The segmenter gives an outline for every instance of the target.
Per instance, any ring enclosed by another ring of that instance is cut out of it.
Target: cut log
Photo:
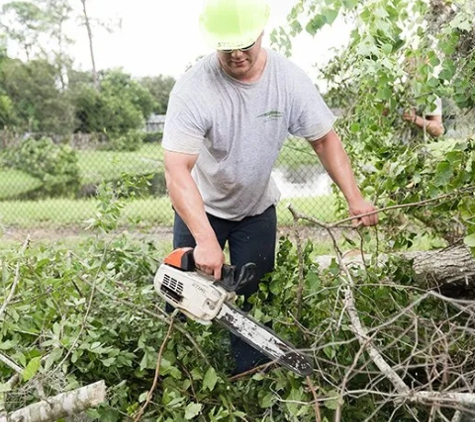
[[[427,289],[439,289],[444,291],[444,293],[451,292],[455,293],[459,291],[465,294],[469,292],[475,292],[475,260],[468,248],[463,245],[456,245],[443,249],[428,251],[424,251],[401,253],[395,253],[394,255],[411,263],[413,269],[415,274],[415,281],[419,287]],[[351,251],[343,255],[343,262],[350,266],[362,266],[364,262],[368,263],[371,262],[371,255],[366,255],[362,257],[360,251]],[[314,260],[323,269],[327,268],[335,257],[331,256],[320,256]],[[384,263],[388,257],[387,255],[379,255],[378,262]]]
[[[105,401],[106,393],[106,389],[104,381],[100,381],[93,384],[72,391],[66,392],[31,405],[7,414],[0,414],[0,422],[52,422],[68,416],[76,415],[90,408],[98,405]]]
[[[475,260],[468,248],[462,245],[459,245],[439,250],[423,252],[415,252],[403,254],[403,257],[412,261],[412,266],[416,275],[417,281],[426,283],[427,287],[435,287],[451,285],[466,288],[475,287]]]

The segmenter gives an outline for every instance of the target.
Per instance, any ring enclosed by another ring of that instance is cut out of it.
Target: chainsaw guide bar
[[[192,319],[203,324],[208,324],[215,321],[274,361],[286,367],[298,375],[307,376],[314,371],[309,357],[295,349],[293,345],[277,336],[274,331],[253,319],[244,312],[231,304],[236,296],[236,291],[254,278],[255,265],[251,263],[245,265],[237,278],[235,274],[235,267],[227,265],[223,266],[223,280],[215,280],[208,276],[197,271],[194,264],[193,248],[179,248],[168,255],[160,266],[154,278],[154,287],[157,293],[168,303]]]

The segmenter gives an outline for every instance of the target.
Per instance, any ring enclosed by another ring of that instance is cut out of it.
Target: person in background
[[[374,205],[363,197],[356,183],[348,157],[333,127],[335,119],[309,77],[296,65],[276,52],[262,46],[263,32],[269,16],[269,6],[266,0],[206,0],[199,20],[205,38],[216,51],[200,60],[177,81],[170,95],[163,135],[164,159],[167,187],[175,213],[173,247],[194,247],[194,259],[198,269],[219,280],[225,259],[223,248],[228,244],[231,264],[237,266],[237,271],[248,262],[256,263],[256,275],[253,281],[237,292],[246,298],[244,310],[248,311],[251,306],[247,300],[257,290],[260,280],[274,269],[277,225],[276,207],[280,194],[271,176],[271,171],[288,134],[306,138],[330,176],[343,193],[355,225],[371,226],[377,224],[378,218]],[[262,363],[265,359],[262,354],[232,335],[231,347],[236,363],[234,374],[242,373]]]
[[[427,134],[434,138],[440,137],[445,131],[442,118],[442,98],[436,97],[432,104],[427,105],[425,108],[413,108],[404,111],[402,117],[413,125],[412,136],[418,137],[416,136],[422,131],[425,139]],[[431,66],[428,53],[430,52],[426,51],[427,55],[425,53],[422,57],[414,55],[409,55],[405,60],[405,68],[409,76],[420,83],[423,83],[424,79],[420,80],[422,70]]]
[[[443,123],[442,114],[442,103],[441,99],[437,97],[436,101],[434,103],[434,110],[427,110],[419,115],[417,114],[415,109],[410,110],[403,113],[403,117],[405,120],[414,124],[414,126],[433,137],[437,138],[444,134],[445,131]]]

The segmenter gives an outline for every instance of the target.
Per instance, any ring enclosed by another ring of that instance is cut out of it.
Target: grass
[[[155,172],[162,166],[163,160],[163,149],[160,144],[144,144],[140,150],[132,152],[123,152],[92,150],[86,151],[78,151],[77,154],[82,184],[100,183],[103,180],[116,180],[120,178],[122,174],[139,175],[150,174]]]
[[[93,199],[74,200],[66,199],[50,199],[34,201],[0,201],[0,224],[24,228],[35,228],[42,227],[49,228],[84,225],[85,221],[95,217],[97,212],[96,210],[97,200]],[[124,225],[129,224],[163,226],[172,226],[173,220],[173,212],[168,196],[159,198],[139,199],[127,203],[122,211],[122,217],[121,221]],[[334,211],[332,197],[316,197],[314,198],[298,198],[282,201],[278,205],[279,225],[284,226],[292,224],[292,216],[286,207],[290,202],[300,211],[323,221],[331,221]]]
[[[163,160],[163,150],[160,144],[144,144],[142,148],[138,151],[132,152],[123,152],[92,150],[78,150],[77,152],[81,183],[83,185],[94,184],[98,184],[103,180],[107,181],[116,180],[120,178],[122,174],[126,173],[130,175],[140,175],[151,174],[157,171],[162,166]],[[38,188],[43,184],[40,180],[20,170],[7,169],[5,170],[0,170],[0,200],[8,198],[12,198],[29,192]]]
[[[0,170],[0,200],[7,198],[10,198],[21,195],[38,188],[42,185],[42,182],[38,179],[30,175],[19,170],[11,169],[6,169],[4,170]]]
[[[80,173],[81,185],[98,184],[102,181],[118,180],[124,173],[132,176],[152,174],[162,167],[163,159],[163,149],[160,143],[146,143],[139,151],[129,152],[108,151],[100,150],[77,150],[78,164]],[[304,167],[312,165],[320,166],[318,159],[306,140],[294,138],[289,138],[285,143],[276,165],[291,168]],[[22,171],[9,169],[0,171],[0,200],[14,197],[25,194],[40,187],[43,182]]]
[[[46,245],[59,244],[73,250],[89,236],[94,235],[93,231],[87,230],[87,220],[97,217],[97,200],[93,199],[76,200],[59,199],[33,201],[0,201],[0,250],[10,250],[19,246],[28,232],[34,241]],[[153,241],[160,250],[171,251],[171,229],[173,222],[173,212],[170,201],[166,196],[161,198],[141,199],[128,202],[122,211],[121,218],[121,230],[127,230],[130,234],[131,239],[147,241]],[[299,198],[281,201],[277,208],[279,229],[279,235],[284,233],[283,227],[291,225],[293,221],[291,213],[287,208],[290,201],[297,210],[323,221],[330,221],[334,212],[333,201],[331,197],[317,197],[315,198]],[[331,251],[331,243],[319,242],[316,246],[316,253],[327,253]],[[165,235],[158,233],[155,228],[165,228]],[[2,226],[5,232],[2,237]]]
[[[58,234],[64,233],[66,237],[71,236],[69,242],[74,242],[77,237],[91,235],[85,229],[87,225],[86,221],[97,217],[97,201],[93,198],[76,200],[72,199],[50,199],[34,201],[3,200],[12,196],[12,188],[16,194],[27,192],[38,187],[40,181],[20,171],[0,171],[0,227],[18,230],[45,230],[44,234],[53,233],[57,239]],[[116,180],[124,173],[135,175],[154,173],[163,164],[163,150],[160,144],[144,144],[140,150],[135,152],[91,151],[77,151],[82,180],[83,184],[96,183],[102,180]],[[165,197],[156,198],[140,199],[128,202],[122,212],[120,223],[122,228],[134,233],[157,227],[172,228],[173,213],[169,199]],[[281,232],[293,224],[292,216],[286,205],[290,203],[300,212],[323,222],[336,221],[335,197],[329,196],[283,199],[278,205],[278,224]],[[293,138],[286,141],[279,157],[277,165],[292,168],[299,166],[319,165],[318,159],[306,141]],[[413,249],[422,250],[436,247],[434,239],[424,238],[416,239]],[[331,245],[320,236],[318,240],[319,253],[331,252]],[[0,238],[0,245],[8,240]],[[310,222],[303,225],[311,226]]]
[[[73,249],[89,236],[94,235],[93,231],[87,230],[88,220],[98,218],[96,206],[99,202],[94,199],[75,200],[61,199],[35,201],[0,201],[0,250],[6,250],[16,246],[24,240],[25,232],[31,233],[34,241],[47,244],[59,243]],[[173,222],[173,211],[168,197],[139,199],[127,203],[122,211],[120,223],[120,231],[126,230],[132,239],[152,241],[168,251],[171,247],[171,229]],[[323,222],[336,221],[334,197],[321,197],[284,199],[277,205],[279,235],[286,234],[292,226],[293,218],[287,207],[289,203],[300,212]],[[303,223],[302,230],[303,239],[314,239],[314,255],[335,254],[329,236],[314,228],[310,223]],[[445,246],[440,240],[425,236],[420,236],[414,240],[414,244],[409,250],[428,250]],[[360,239],[355,231],[348,230],[344,233],[358,245]],[[340,237],[339,244],[343,251],[356,248]],[[368,252],[377,247],[375,238],[365,248]],[[2,227],[6,235],[2,236]],[[16,237],[11,235],[17,233]]]
[[[291,137],[286,140],[281,151],[277,161],[276,166],[281,167],[285,167],[293,169],[303,166],[309,166],[314,165],[321,168],[321,165],[318,158],[308,142],[304,139]]]

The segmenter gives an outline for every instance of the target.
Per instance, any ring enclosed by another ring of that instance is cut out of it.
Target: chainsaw
[[[237,275],[235,266],[229,265],[223,265],[221,280],[215,280],[213,277],[199,271],[195,265],[192,248],[178,248],[168,255],[158,269],[154,278],[154,287],[157,293],[168,303],[191,319],[206,325],[210,324],[215,321],[274,361],[286,367],[298,375],[306,376],[311,374],[313,370],[311,362],[309,358],[295,349],[290,343],[278,337],[276,333],[269,328],[254,320],[232,304],[238,290],[252,280],[255,275],[255,263],[245,264]]]

